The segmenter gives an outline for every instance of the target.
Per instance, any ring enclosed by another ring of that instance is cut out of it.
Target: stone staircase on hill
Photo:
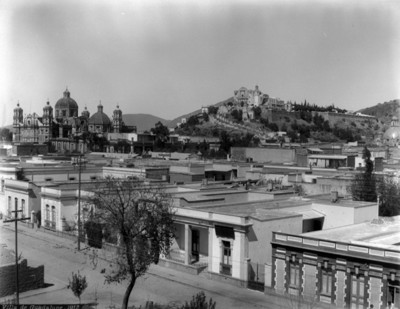
[[[209,117],[211,123],[227,128],[234,130],[237,130],[246,133],[250,133],[260,138],[266,138],[265,132],[263,130],[254,128],[238,123],[232,121],[220,115],[212,116],[211,114]]]

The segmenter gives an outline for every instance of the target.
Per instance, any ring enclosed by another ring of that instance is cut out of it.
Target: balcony
[[[231,276],[232,274],[232,265],[231,265],[220,263],[220,274],[227,275],[227,276]]]
[[[44,228],[54,230],[56,230],[56,222],[54,221],[49,220],[45,220]]]

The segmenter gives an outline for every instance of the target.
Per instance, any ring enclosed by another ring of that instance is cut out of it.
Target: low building
[[[231,147],[231,156],[232,160],[245,162],[249,160],[252,162],[267,163],[291,163],[296,162],[295,149],[291,149],[276,147],[265,148],[251,147]]]
[[[260,288],[265,284],[269,286],[272,262],[270,245],[273,231],[290,231],[295,235],[310,231],[322,230],[368,221],[378,217],[378,205],[374,203],[347,201],[332,203],[329,197],[323,197],[310,199],[288,198],[287,194],[294,194],[290,192],[279,191],[271,192],[245,191],[237,189],[216,189],[208,190],[204,187],[201,192],[190,191],[174,194],[176,209],[176,241],[172,248],[171,255],[166,258],[168,265],[178,265],[190,267],[206,267],[210,276],[217,280],[221,280],[242,286]]]
[[[310,167],[333,168],[338,168],[345,167],[354,168],[355,166],[355,161],[356,155],[347,155],[327,154],[316,154],[312,155],[308,155],[308,164]]]
[[[389,304],[394,304],[394,308],[400,308],[400,250],[398,246],[400,239],[400,217],[374,219],[370,221],[331,229],[302,234],[274,232],[272,242],[272,274],[272,287],[276,292],[284,294],[294,294],[310,300],[315,300],[342,308],[389,308]]]
[[[169,173],[170,179],[170,183],[175,184],[184,184],[197,182],[201,182],[205,177],[205,168],[204,164],[190,163],[186,165],[171,165]]]

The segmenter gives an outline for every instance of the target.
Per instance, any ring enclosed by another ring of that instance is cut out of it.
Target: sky
[[[12,112],[19,102],[25,114],[36,113],[40,115],[47,101],[54,106],[67,87],[79,106],[79,114],[86,106],[93,115],[100,101],[109,117],[118,104],[123,113],[147,113],[166,119],[172,119],[205,106],[219,102],[233,96],[233,91],[243,86],[252,89],[257,85],[263,93],[289,101],[301,102],[305,100],[322,106],[333,105],[353,111],[400,97],[400,0],[367,0],[325,1],[307,0],[194,1],[150,0],[145,1],[65,0],[1,0],[0,8],[0,126],[12,124]]]

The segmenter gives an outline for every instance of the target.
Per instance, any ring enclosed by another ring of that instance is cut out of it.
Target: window
[[[288,265],[288,277],[289,275],[288,281],[287,292],[292,295],[300,295],[301,270],[301,259],[298,259],[295,254],[292,254],[291,258],[287,257],[286,258],[289,264]]]
[[[69,177],[70,182],[71,181],[76,180],[76,178],[74,177]]]
[[[328,303],[332,303],[333,280],[333,273],[331,268],[328,268],[328,262],[324,262],[325,265],[323,269],[320,269],[319,284],[319,293],[320,301],[323,302]]]
[[[400,304],[400,284],[399,280],[388,280],[387,295],[387,301],[393,303],[395,308],[399,308]]]
[[[25,217],[25,200],[23,199],[22,198],[21,203],[22,217]]]
[[[52,181],[54,179],[50,178],[45,178],[45,181]]]
[[[360,275],[352,274],[351,277],[351,291],[350,308],[353,309],[361,309],[365,308],[364,303],[364,295],[365,279],[364,277]]]
[[[65,117],[66,115],[66,110],[62,110],[62,116]]]
[[[50,212],[49,205],[46,205],[46,213],[45,218],[46,220],[50,220]]]
[[[95,176],[91,176],[90,179],[92,180],[96,180],[98,178]]]
[[[55,229],[56,227],[56,213],[55,206],[52,206],[51,209],[51,228]]]
[[[11,216],[12,201],[11,201],[12,199],[10,195],[8,198],[8,210],[7,208],[8,213],[8,217],[12,217]]]
[[[289,265],[290,271],[290,281],[289,279],[290,287],[293,288],[298,289],[300,285],[300,269],[299,264],[295,263],[290,263],[290,267]]]
[[[221,268],[220,272],[223,274],[227,275],[231,275],[232,262],[231,257],[231,243],[228,241],[222,241],[222,257]]]

